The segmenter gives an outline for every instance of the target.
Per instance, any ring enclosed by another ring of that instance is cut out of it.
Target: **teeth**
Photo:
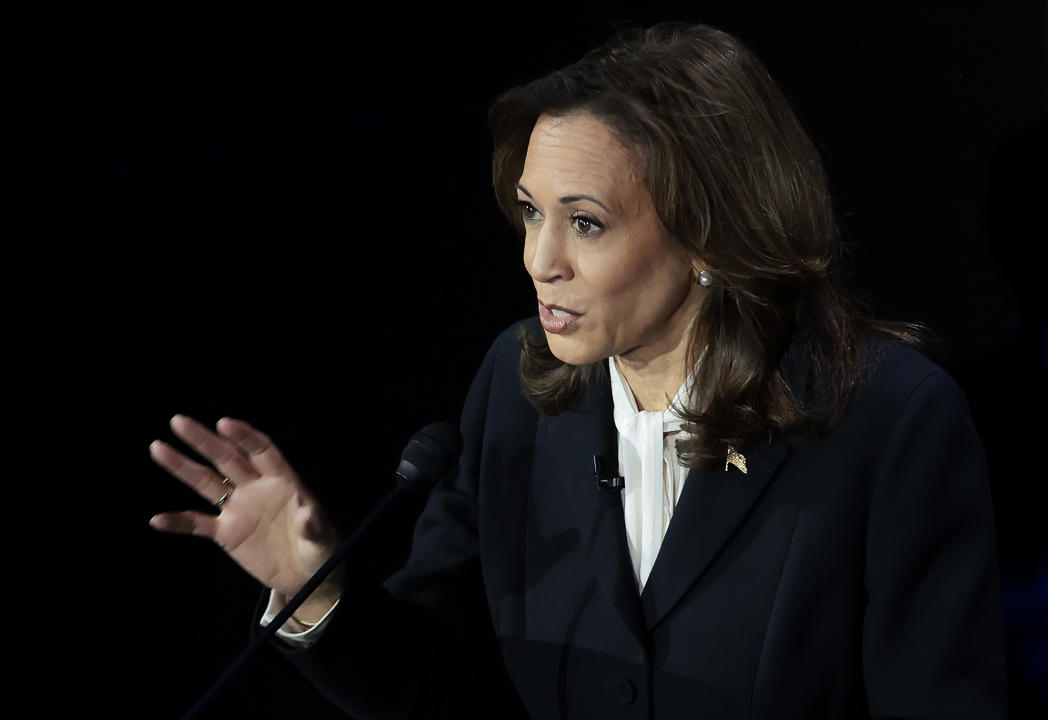
[[[551,309],[553,316],[559,318],[569,318],[573,316],[570,313],[557,309]]]

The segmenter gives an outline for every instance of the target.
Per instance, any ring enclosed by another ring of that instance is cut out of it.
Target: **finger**
[[[227,438],[246,454],[251,463],[263,474],[290,477],[294,475],[294,471],[286,461],[277,446],[273,444],[269,437],[246,422],[230,418],[223,418],[218,421],[216,428],[221,435]]]
[[[261,473],[227,440],[217,435],[195,420],[184,415],[175,415],[170,422],[172,431],[203,456],[209,459],[221,473],[236,482],[249,482],[259,477]]]
[[[159,440],[155,440],[150,446],[150,454],[154,461],[174,476],[193,489],[208,502],[216,503],[229,488],[223,484],[223,477],[218,475],[214,470],[191,460],[171,446]]]
[[[161,513],[150,519],[150,526],[159,531],[180,534],[189,534],[214,539],[217,528],[217,516],[210,515],[196,511]]]

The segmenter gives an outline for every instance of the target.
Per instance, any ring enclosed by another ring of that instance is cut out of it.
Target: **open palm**
[[[198,511],[167,512],[155,515],[149,523],[157,530],[210,537],[234,560],[263,584],[286,596],[294,595],[333,552],[338,543],[337,533],[316,500],[268,437],[245,422],[223,417],[216,425],[217,434],[189,417],[177,415],[170,421],[173,432],[214,466],[209,467],[190,459],[170,445],[158,440],[151,443],[150,452],[155,462],[214,504],[225,496],[217,515]]]

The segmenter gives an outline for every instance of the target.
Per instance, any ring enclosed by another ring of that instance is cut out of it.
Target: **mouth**
[[[545,331],[556,334],[562,333],[567,331],[575,326],[578,319],[582,314],[557,305],[548,305],[540,301],[538,305],[540,322]]]
[[[544,307],[555,317],[564,319],[581,316],[583,313],[561,306],[553,304],[549,304],[539,301],[540,309]]]

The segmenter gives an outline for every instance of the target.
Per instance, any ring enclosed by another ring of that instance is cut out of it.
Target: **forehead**
[[[588,193],[602,195],[610,200],[622,202],[638,192],[644,192],[640,162],[636,152],[622,144],[609,126],[590,115],[581,114],[564,117],[540,116],[532,130],[520,182],[532,192],[551,192],[557,194]]]

